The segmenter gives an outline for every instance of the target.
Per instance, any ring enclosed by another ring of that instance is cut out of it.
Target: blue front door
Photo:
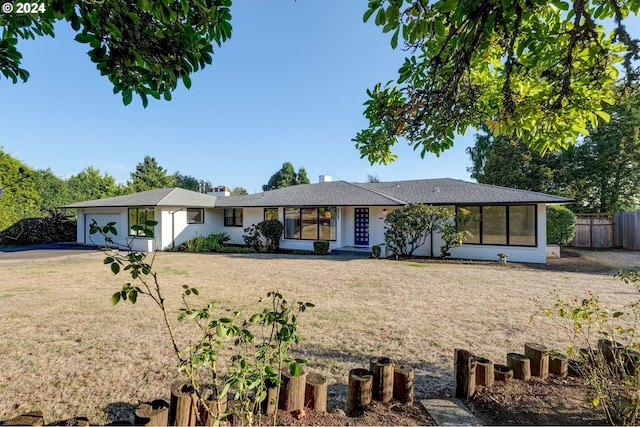
[[[355,231],[354,246],[369,246],[369,208],[355,208]]]

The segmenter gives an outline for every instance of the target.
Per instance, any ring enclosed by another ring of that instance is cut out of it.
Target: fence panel
[[[610,214],[577,214],[575,237],[570,246],[586,248],[614,248],[614,216]]]

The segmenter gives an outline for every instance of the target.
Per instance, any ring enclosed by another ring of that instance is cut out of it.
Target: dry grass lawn
[[[453,387],[452,358],[454,348],[465,348],[503,364],[508,351],[522,352],[525,340],[562,346],[567,337],[547,319],[529,320],[536,311],[536,300],[552,306],[556,289],[565,298],[582,298],[590,290],[598,294],[605,303],[618,306],[637,297],[636,292],[609,273],[595,274],[545,271],[516,265],[420,263],[366,259],[344,260],[303,256],[235,255],[159,253],[155,262],[166,297],[177,311],[182,284],[198,287],[203,301],[215,300],[222,309],[254,312],[258,298],[277,288],[288,299],[314,302],[317,306],[300,317],[303,342],[295,352],[309,360],[308,370],[325,374],[330,380],[330,407],[344,406],[347,375],[350,368],[367,366],[370,356],[387,356],[416,367],[416,398],[448,395]],[[102,263],[100,254],[62,260],[0,264],[0,421],[31,410],[43,410],[46,423],[84,415],[97,424],[120,418],[120,413],[143,401],[168,397],[169,384],[178,377],[175,358],[156,306],[142,297],[135,306],[127,303],[111,306],[110,297],[128,278],[114,275]]]

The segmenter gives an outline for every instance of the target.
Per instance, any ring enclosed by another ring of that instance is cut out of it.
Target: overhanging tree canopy
[[[576,142],[579,135],[586,135],[588,125],[595,127],[600,120],[609,121],[603,105],[614,103],[613,86],[618,77],[617,65],[622,65],[629,82],[638,78],[638,71],[633,62],[639,58],[637,40],[632,40],[623,24],[625,18],[640,11],[640,1],[592,0],[538,0],[518,1],[486,0],[441,0],[430,2],[419,0],[370,0],[364,21],[372,20],[386,32],[392,33],[391,44],[395,49],[401,39],[410,54],[399,70],[397,81],[377,85],[368,92],[365,115],[370,125],[353,139],[362,156],[372,163],[388,164],[396,158],[390,148],[402,137],[424,156],[428,152],[438,155],[453,145],[455,134],[486,124],[494,134],[512,134],[532,148],[541,152],[563,149]],[[602,24],[607,20],[613,20],[616,29],[609,31]]]
[[[11,13],[0,13],[0,27],[2,34],[0,41],[0,72],[15,83],[19,80],[27,81],[29,72],[21,67],[22,56],[16,46],[18,39],[27,39],[39,36],[54,36],[54,24],[59,21],[66,20],[77,33],[76,40],[91,47],[88,54],[102,75],[106,76],[114,86],[114,93],[121,93],[125,106],[132,101],[133,94],[137,94],[146,108],[149,96],[171,100],[171,93],[177,86],[179,79],[189,89],[191,85],[190,73],[197,71],[212,63],[213,43],[219,46],[231,36],[230,11],[231,0],[193,0],[163,1],[143,0],[132,1],[112,0],[56,0],[43,3],[33,14],[20,14],[17,9]]]

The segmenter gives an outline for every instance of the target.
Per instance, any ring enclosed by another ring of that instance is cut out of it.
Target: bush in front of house
[[[209,252],[230,252],[226,249],[230,247],[224,245],[232,239],[229,234],[225,232],[221,232],[219,233],[213,233],[205,237],[203,236],[196,236],[187,240],[175,248],[175,251],[192,253]]]
[[[575,235],[576,215],[569,209],[563,206],[547,206],[547,243],[550,244],[565,245],[572,241]]]
[[[267,252],[271,253],[276,252],[279,248],[280,239],[284,230],[284,224],[278,220],[265,220],[257,224],[254,224],[244,229],[246,234],[242,236],[246,245],[258,252]]]
[[[317,255],[327,255],[329,251],[329,241],[323,240],[317,240],[313,242],[314,252]]]

